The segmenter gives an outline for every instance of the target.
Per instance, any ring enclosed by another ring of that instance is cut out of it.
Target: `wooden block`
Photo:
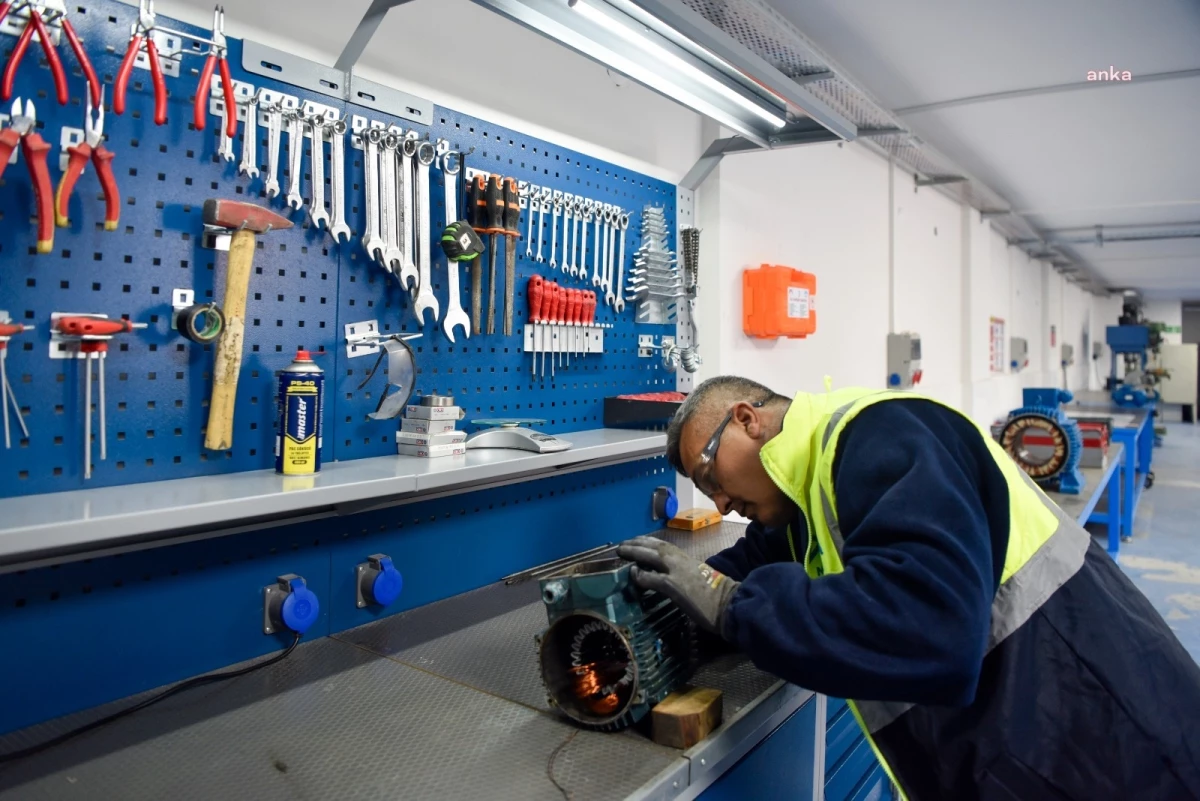
[[[686,750],[702,740],[721,723],[723,711],[723,696],[721,691],[715,689],[685,687],[663,699],[652,711],[652,738],[657,744]]]
[[[721,523],[723,519],[722,515],[716,510],[695,508],[680,513],[666,524],[671,528],[693,531]]]

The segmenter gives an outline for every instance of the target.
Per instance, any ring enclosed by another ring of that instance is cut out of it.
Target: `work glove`
[[[723,637],[724,613],[729,602],[740,584],[706,564],[693,558],[674,545],[653,537],[643,536],[628,541],[619,546],[617,553],[622,558],[636,563],[631,570],[631,579],[640,588],[659,592],[670,598],[702,628]]]

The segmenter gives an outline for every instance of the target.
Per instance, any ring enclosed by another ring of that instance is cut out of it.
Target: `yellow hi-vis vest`
[[[851,388],[823,394],[797,394],[785,416],[782,433],[763,445],[759,456],[770,478],[802,511],[809,527],[803,551],[798,551],[795,534],[789,526],[788,535],[793,560],[802,561],[810,578],[841,572],[843,540],[837,518],[832,471],[840,435],[856,414],[875,403],[900,399],[933,400],[912,393]],[[992,604],[990,631],[985,654],[1026,622],[1047,599],[1082,567],[1090,536],[1046,497],[982,428],[980,432],[1008,484],[1010,529],[1007,550],[999,587]],[[885,754],[872,736],[910,710],[914,704],[850,700],[850,707],[889,777],[904,792]]]

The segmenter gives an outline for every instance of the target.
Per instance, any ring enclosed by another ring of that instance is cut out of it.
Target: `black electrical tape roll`
[[[176,316],[176,326],[180,333],[188,340],[202,344],[212,343],[220,336],[225,326],[225,319],[222,311],[216,303],[195,304],[178,312]]]

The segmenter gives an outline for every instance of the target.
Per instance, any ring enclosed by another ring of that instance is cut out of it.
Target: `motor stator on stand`
[[[1078,468],[1084,449],[1082,435],[1078,424],[1063,412],[1061,404],[1073,400],[1072,392],[1051,388],[1023,390],[1024,406],[1014,410],[1000,428],[997,439],[1007,453],[1039,486],[1065,494],[1079,494],[1087,482]]]

